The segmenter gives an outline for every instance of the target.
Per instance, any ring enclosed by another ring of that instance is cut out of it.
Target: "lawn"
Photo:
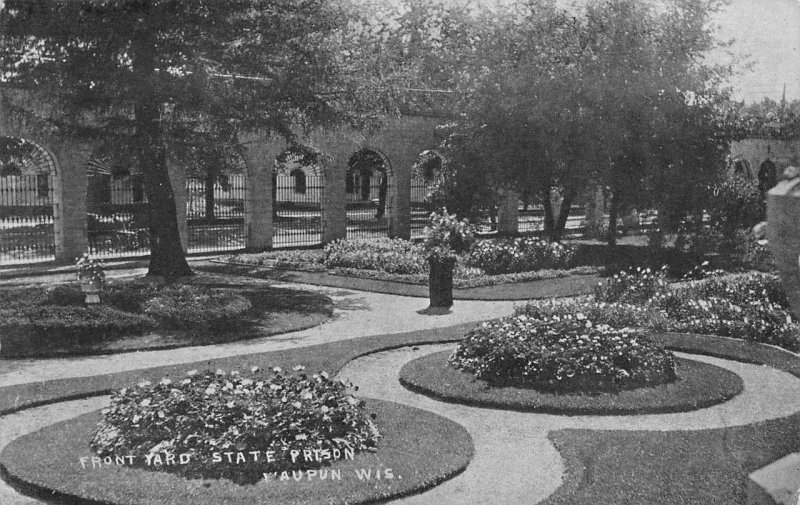
[[[279,288],[257,283],[246,285],[224,278],[199,275],[188,283],[159,286],[138,280],[124,280],[109,282],[102,293],[100,305],[85,305],[78,285],[70,283],[54,287],[0,289],[0,347],[2,357],[36,357],[108,353],[212,344],[260,337],[312,327],[327,321],[333,313],[332,302],[327,296],[295,289]]]

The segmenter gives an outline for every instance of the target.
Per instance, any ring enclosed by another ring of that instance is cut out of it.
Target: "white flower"
[[[145,407],[149,406],[151,403],[151,399],[149,398],[145,398],[140,402],[140,406]]]

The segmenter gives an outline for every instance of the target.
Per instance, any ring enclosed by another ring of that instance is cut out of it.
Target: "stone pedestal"
[[[430,258],[429,261],[430,272],[429,273],[429,285],[430,307],[448,308],[453,305],[453,272],[455,264],[455,259],[445,259],[443,260]]]
[[[775,264],[778,269],[788,298],[795,317],[800,318],[800,177],[791,178],[780,182],[768,192],[767,201],[767,237]]]

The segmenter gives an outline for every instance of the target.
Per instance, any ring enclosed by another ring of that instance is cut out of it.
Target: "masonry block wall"
[[[731,143],[730,154],[733,159],[742,159],[747,160],[750,166],[752,178],[756,178],[761,164],[769,158],[776,166],[780,170],[789,164],[798,164],[800,161],[800,139],[790,140],[747,139]]]
[[[309,144],[324,153],[323,171],[325,183],[321,201],[323,230],[322,239],[324,244],[347,236],[347,217],[345,183],[349,161],[356,152],[367,147],[386,157],[388,179],[387,208],[389,236],[409,239],[411,235],[411,169],[422,151],[436,147],[439,142],[435,130],[440,121],[434,118],[409,116],[390,120],[383,128],[369,132],[361,132],[345,127],[321,130],[300,136]],[[3,109],[4,99],[0,99],[0,135],[25,138],[42,146],[52,154],[56,168],[54,191],[54,221],[57,260],[68,263],[88,249],[87,214],[87,163],[98,144],[44,134],[12,121]],[[259,251],[273,248],[273,228],[272,173],[275,160],[287,146],[283,140],[260,132],[255,132],[242,138],[247,175],[245,206],[245,245],[248,250]],[[175,196],[182,244],[185,250],[188,245],[185,175],[170,166],[170,179]]]
[[[276,157],[286,148],[283,140],[273,137],[267,137],[256,135],[251,135],[243,139],[244,155],[247,172],[247,178],[244,216],[245,222],[245,248],[250,251],[260,251],[272,248],[273,233],[272,171]]]

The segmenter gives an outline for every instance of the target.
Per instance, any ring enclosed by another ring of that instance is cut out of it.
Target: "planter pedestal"
[[[102,290],[102,281],[81,281],[81,291],[85,293],[86,296],[84,301],[87,305],[100,303],[100,299],[99,295]]]
[[[430,307],[450,308],[453,304],[453,272],[456,259],[446,259],[442,260],[429,258],[429,289]]]
[[[796,318],[800,318],[800,176],[792,179],[782,181],[768,192],[767,201],[767,237],[772,255],[793,312]]]

